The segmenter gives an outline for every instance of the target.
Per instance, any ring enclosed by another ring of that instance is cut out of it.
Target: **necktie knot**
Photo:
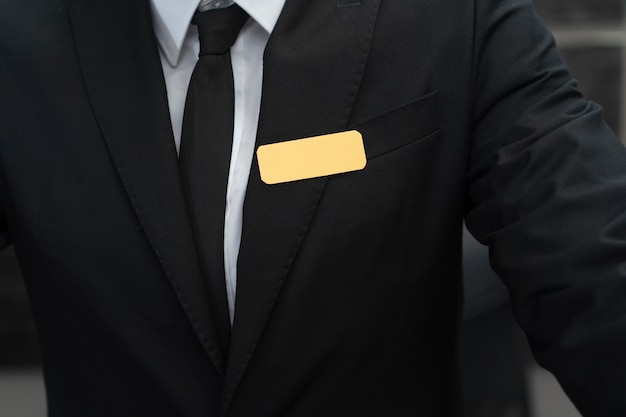
[[[201,12],[197,12],[194,16],[192,23],[197,24],[200,44],[200,56],[210,54],[223,54],[229,51],[236,40],[239,32],[249,17],[246,12],[237,5],[234,5],[226,8],[214,9]]]

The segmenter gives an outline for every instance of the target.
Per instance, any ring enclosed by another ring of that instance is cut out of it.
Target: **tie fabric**
[[[183,190],[186,198],[195,241],[199,256],[210,305],[222,350],[227,353],[230,335],[230,324],[226,294],[224,266],[224,219],[234,120],[234,86],[230,50],[248,16],[238,5],[225,8],[197,12],[192,21],[198,28],[200,47],[199,57],[191,77],[184,110],[181,146],[179,161]]]

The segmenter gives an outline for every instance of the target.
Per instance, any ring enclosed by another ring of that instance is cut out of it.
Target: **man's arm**
[[[476,0],[474,133],[468,178],[468,228],[481,241],[490,246],[492,266],[510,288],[516,317],[526,332],[538,362],[553,372],[584,416],[609,416],[626,415],[626,253],[626,150],[603,121],[601,108],[582,97],[561,58],[551,36],[539,21],[527,0]]]

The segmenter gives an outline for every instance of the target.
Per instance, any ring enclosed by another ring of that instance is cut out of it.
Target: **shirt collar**
[[[170,64],[175,67],[178,63],[180,52],[190,23],[194,13],[198,6],[200,0],[150,0],[155,34],[160,47]],[[237,0],[236,3],[243,9],[265,30],[270,34],[275,26],[286,0]]]

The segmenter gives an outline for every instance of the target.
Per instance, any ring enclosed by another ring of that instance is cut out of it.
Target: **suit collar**
[[[288,0],[266,47],[264,62],[263,94],[257,136],[257,146],[269,143],[339,131],[347,129],[366,63],[380,0],[372,0],[350,3],[350,7],[337,7],[336,0]],[[235,313],[225,384],[223,410],[226,411],[262,337],[284,283],[289,280],[292,267],[311,224],[328,179],[319,178],[269,186],[260,181],[258,162],[253,159],[244,207],[242,239],[238,262],[237,295]]]
[[[182,46],[193,15],[198,6],[199,0],[178,0],[174,2],[170,0],[151,0],[150,2],[155,34],[160,47],[171,66],[177,67]],[[237,3],[266,31],[271,35],[286,0],[238,0]]]
[[[208,304],[180,182],[177,157],[169,117],[165,87],[160,61],[152,27],[148,2],[143,0],[122,0],[96,1],[74,0],[69,11],[75,39],[77,53],[90,102],[113,161],[140,223],[195,330],[199,340],[219,372],[223,373],[225,366],[225,345],[217,336],[220,324]]]

